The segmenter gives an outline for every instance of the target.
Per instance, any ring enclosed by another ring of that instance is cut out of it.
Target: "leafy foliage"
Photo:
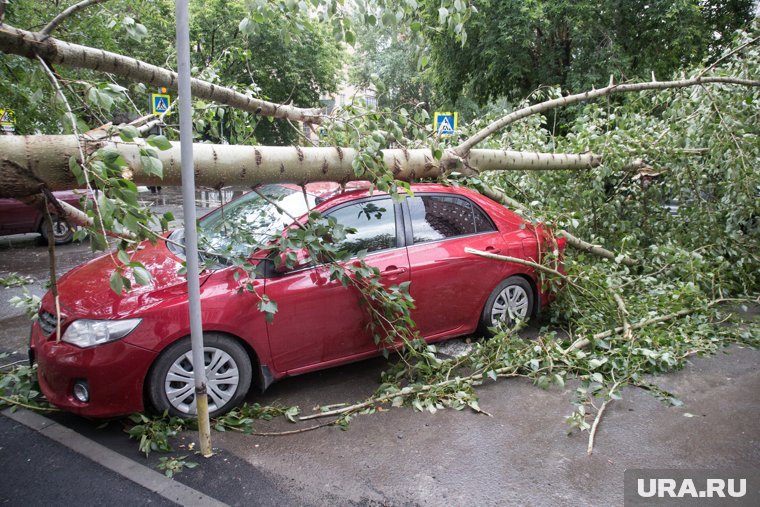
[[[470,44],[462,45],[453,34],[437,31],[429,36],[436,87],[444,99],[453,100],[464,92],[480,103],[504,96],[512,98],[521,97],[542,86],[551,85],[576,92],[607,85],[611,73],[619,80],[650,79],[652,72],[660,79],[669,78],[674,72],[698,63],[708,56],[714,57],[730,46],[734,30],[744,27],[752,18],[753,2],[749,0],[729,1],[722,0],[634,1],[523,1],[502,0],[491,2],[478,2],[478,10],[469,21]]]
[[[171,478],[176,474],[181,472],[186,468],[191,469],[197,467],[198,463],[186,460],[187,455],[175,457],[171,456],[167,457],[161,457],[158,465],[158,469],[162,470],[167,477]]]
[[[23,287],[21,296],[14,296],[7,301],[14,307],[22,309],[29,319],[33,321],[38,318],[38,314],[41,303],[40,297],[30,293],[26,287]]]
[[[13,272],[6,276],[0,277],[0,286],[7,288],[14,287],[21,287],[33,282],[33,281],[30,277]]]
[[[166,413],[161,417],[150,417],[141,413],[137,413],[129,416],[129,420],[134,424],[126,430],[130,437],[139,440],[139,450],[147,456],[153,451],[164,452],[171,452],[172,448],[170,442],[170,438],[176,436],[183,428],[185,424],[183,420],[176,417],[169,417]]]
[[[14,412],[19,406],[35,410],[46,411],[53,411],[58,409],[53,408],[41,394],[37,379],[37,370],[36,366],[23,365],[12,365],[0,367],[0,408],[9,407]],[[0,354],[0,358],[7,357],[7,354]]]

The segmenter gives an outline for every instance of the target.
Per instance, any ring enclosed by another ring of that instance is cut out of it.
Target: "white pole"
[[[207,381],[205,369],[203,337],[201,314],[198,253],[197,242],[193,148],[192,113],[190,79],[190,61],[188,0],[176,0],[176,41],[178,69],[180,144],[183,206],[185,235],[185,246],[193,364],[194,368],[195,392],[201,454],[206,457],[212,456],[207,390]]]

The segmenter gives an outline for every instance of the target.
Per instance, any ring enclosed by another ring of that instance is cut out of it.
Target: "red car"
[[[47,243],[48,230],[43,212],[32,206],[27,205],[15,199],[0,198],[0,235],[5,235],[31,233],[40,233]],[[74,235],[74,228],[61,218],[53,216],[53,232],[55,240],[55,244],[59,245],[69,243]],[[67,191],[53,192],[56,198],[80,209],[80,199],[84,191]]]
[[[472,190],[431,184],[412,185],[414,196],[396,204],[388,195],[359,188],[342,191],[337,184],[308,184],[309,205],[343,225],[357,230],[340,242],[340,248],[355,252],[367,249],[366,262],[380,269],[385,284],[396,285],[408,281],[417,308],[411,313],[420,333],[429,343],[469,334],[509,317],[509,311],[521,317],[532,317],[551,296],[538,288],[535,270],[525,266],[466,254],[465,247],[528,259],[538,259],[538,241],[548,241],[548,233],[539,226],[538,233],[519,216]],[[178,272],[184,255],[182,230],[170,234],[171,242],[145,243],[133,255],[151,271],[153,282],[117,296],[109,287],[109,277],[116,266],[108,254],[75,268],[59,280],[63,338],[56,342],[53,298],[49,293],[43,298],[38,320],[32,326],[30,357],[38,363],[38,378],[45,397],[57,407],[89,417],[117,416],[143,410],[147,402],[159,411],[186,417],[195,413],[194,390],[186,281]],[[380,352],[366,328],[367,316],[355,289],[330,280],[325,266],[303,265],[288,269],[276,268],[272,255],[258,262],[254,293],[239,289],[246,280],[235,275],[238,268],[222,265],[201,274],[201,297],[210,411],[212,416],[222,414],[241,402],[252,384],[263,390],[277,379],[367,358]],[[299,186],[269,185],[260,188],[270,199],[250,193],[205,216],[200,222],[202,234],[212,246],[236,250],[239,246],[229,244],[228,226],[231,220],[257,236],[283,230],[289,223],[273,204],[273,199],[293,217],[307,213],[304,195]],[[258,299],[265,294],[280,307],[271,323],[257,309]]]

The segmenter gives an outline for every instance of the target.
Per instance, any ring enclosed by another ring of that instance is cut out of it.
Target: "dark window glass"
[[[417,196],[408,200],[411,216],[414,243],[419,243],[439,240],[447,238],[495,230],[485,214],[467,199],[451,196]]]
[[[355,253],[365,249],[369,252],[396,247],[396,235],[395,218],[393,202],[390,198],[373,200],[349,205],[329,213],[328,216],[335,219],[338,223],[348,228],[356,229],[355,233],[350,234],[344,239],[335,245],[340,249]]]
[[[481,209],[477,206],[473,204],[474,221],[475,219],[476,230],[478,233],[487,232],[491,232],[496,230],[494,226],[490,220]]]

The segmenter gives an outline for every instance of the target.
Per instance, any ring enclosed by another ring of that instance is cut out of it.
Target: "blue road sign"
[[[170,96],[167,94],[151,94],[152,114],[161,114],[167,111],[169,108],[171,100]]]
[[[434,128],[436,133],[440,136],[445,136],[452,135],[458,126],[458,112],[435,112],[434,117]]]

